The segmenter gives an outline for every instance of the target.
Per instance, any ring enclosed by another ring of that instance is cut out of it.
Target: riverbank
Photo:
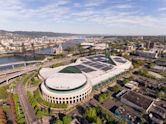
[[[13,54],[0,54],[0,58],[7,57],[11,57],[15,55]]]

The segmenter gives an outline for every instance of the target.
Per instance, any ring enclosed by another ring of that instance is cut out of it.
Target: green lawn
[[[67,108],[67,105],[65,104],[56,104],[50,103],[46,101],[41,98],[42,97],[38,88],[34,93],[34,95],[33,93],[34,97],[38,103],[39,103],[52,108]]]

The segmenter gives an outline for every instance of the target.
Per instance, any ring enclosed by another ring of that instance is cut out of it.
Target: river
[[[9,63],[21,61],[28,61],[28,59],[26,58],[15,56],[8,56],[6,57],[1,57],[0,60],[0,64],[4,64]],[[66,43],[62,45],[63,49],[74,46],[78,45],[79,43],[83,41],[83,39],[76,39],[68,41]],[[53,48],[52,47],[48,48],[45,48],[40,50],[40,53],[46,54],[50,54],[54,51],[52,50]]]

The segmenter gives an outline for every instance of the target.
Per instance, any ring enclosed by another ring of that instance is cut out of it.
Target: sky
[[[97,34],[120,35],[166,35],[166,0],[0,0],[0,29],[2,30],[19,31],[17,30],[26,31],[44,31],[70,33]]]

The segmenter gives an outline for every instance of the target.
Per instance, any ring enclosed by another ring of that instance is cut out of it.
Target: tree
[[[138,72],[138,73],[143,76],[147,76],[148,75],[148,71],[144,69],[143,69]]]
[[[117,86],[112,87],[112,91],[116,93],[121,89],[116,85]]]
[[[90,47],[88,53],[88,55],[92,55],[93,49],[93,47]]]
[[[104,98],[101,94],[98,99],[100,103],[103,103],[105,99]]]
[[[59,119],[57,120],[56,120],[55,124],[63,124],[63,122]]]
[[[94,107],[90,107],[88,108],[87,108],[85,112],[85,116],[86,116],[89,122],[94,122],[97,116],[97,113],[95,108]]]
[[[166,92],[166,86],[163,86],[161,89],[161,91]]]
[[[135,68],[139,67],[144,65],[145,61],[144,60],[136,59],[132,59],[132,62]]]
[[[157,93],[157,97],[160,99],[162,99],[164,97],[164,93],[165,92],[161,91]]]
[[[129,79],[125,78],[123,81],[123,83],[124,85],[128,83],[129,83]]]
[[[7,123],[6,118],[6,116],[1,106],[0,107],[0,124],[6,124]]]
[[[104,94],[100,94],[98,99],[100,103],[102,103],[108,98],[109,94],[110,93],[102,93]]]
[[[63,117],[63,124],[70,124],[70,123],[72,120],[73,119],[69,116],[67,115]]]
[[[26,50],[25,45],[23,42],[21,46],[22,47],[22,51],[20,51],[24,54],[26,54]]]
[[[35,48],[34,43],[31,43],[32,51],[32,52],[35,59]]]
[[[84,50],[80,44],[79,43],[78,48],[79,53],[82,57],[82,53],[83,55]]]
[[[15,124],[17,124],[16,119],[17,117],[16,116],[15,103],[13,99],[12,95],[10,95],[7,100],[7,101],[10,106],[10,108],[13,119],[12,123]]]
[[[98,117],[96,119],[96,124],[102,124],[102,120]]]

